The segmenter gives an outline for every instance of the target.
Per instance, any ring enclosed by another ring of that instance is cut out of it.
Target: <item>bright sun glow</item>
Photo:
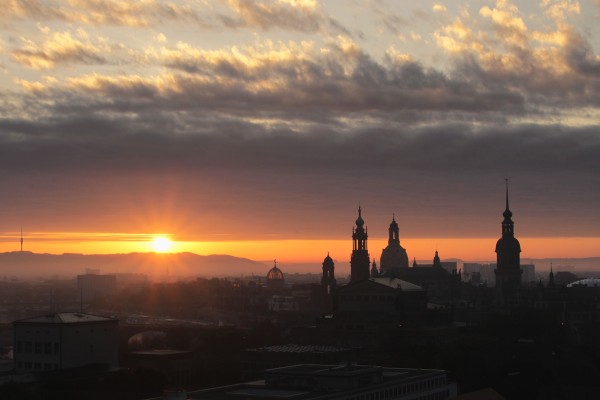
[[[157,237],[151,242],[151,246],[153,250],[154,251],[160,253],[168,252],[171,248],[173,244],[171,240],[166,237],[159,236],[161,237]]]

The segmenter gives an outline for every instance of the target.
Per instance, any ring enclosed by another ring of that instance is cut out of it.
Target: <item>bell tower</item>
[[[351,257],[351,283],[363,280],[368,280],[370,276],[370,257],[368,251],[367,244],[368,234],[367,229],[364,228],[364,221],[361,214],[362,212],[360,205],[358,211],[358,217],[356,221],[356,226],[353,230],[352,234],[353,242],[353,249]]]
[[[499,294],[504,295],[516,289],[520,288],[522,271],[520,264],[520,254],[521,250],[519,241],[514,236],[514,224],[509,206],[508,179],[506,179],[506,208],[503,213],[502,230],[502,236],[497,242],[495,251],[497,254],[497,268],[495,269],[496,279],[496,289]]]
[[[322,264],[322,269],[323,273],[321,283],[323,288],[326,295],[329,295],[335,289],[336,285],[336,281],[334,273],[334,269],[335,269],[333,260],[328,253],[324,260]]]

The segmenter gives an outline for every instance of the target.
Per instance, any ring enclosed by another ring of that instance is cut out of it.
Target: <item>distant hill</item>
[[[101,274],[112,273],[135,273],[145,274],[152,278],[161,279],[168,277],[195,277],[199,276],[214,277],[248,275],[266,275],[270,266],[253,260],[226,255],[199,255],[192,253],[141,253],[94,255],[75,254],[69,253],[60,255],[50,254],[40,254],[28,252],[8,252],[0,254],[0,278],[9,278],[16,277],[22,279],[57,277],[68,278],[85,273],[87,269],[98,270]]]
[[[262,262],[228,255],[199,255],[192,253],[175,253],[169,254],[141,253],[95,255],[74,254],[70,253],[60,255],[25,252],[0,253],[0,279],[16,277],[20,279],[47,278],[51,277],[70,278],[85,273],[87,269],[98,270],[101,274],[116,273],[144,274],[152,279],[163,280],[168,277],[172,278],[203,277],[217,277],[251,275],[265,276],[271,266],[269,261]],[[537,259],[524,258],[520,261],[524,264],[534,263],[537,272],[548,271],[551,260],[555,271],[570,271],[575,273],[589,271],[600,271],[600,257],[585,258]],[[287,274],[309,273],[320,274],[321,270],[320,262],[306,263],[286,263],[280,267]],[[337,278],[344,279],[350,274],[348,261],[335,260]],[[444,259],[441,261],[456,261],[460,269],[464,262],[475,262],[490,263],[495,261],[469,261],[457,259]],[[430,260],[425,260],[421,263],[430,263]]]

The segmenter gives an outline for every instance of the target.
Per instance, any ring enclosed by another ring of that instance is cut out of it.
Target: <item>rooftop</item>
[[[376,283],[390,287],[395,289],[399,288],[404,291],[418,291],[423,289],[419,286],[414,284],[397,278],[391,278],[382,277],[378,278],[370,278],[370,280]]]
[[[600,287],[600,278],[586,278],[571,283],[566,286],[569,287],[575,287],[579,286],[594,287]]]
[[[285,345],[280,345],[268,346],[252,349],[246,351],[262,352],[283,353],[330,353],[343,352],[351,350],[350,348],[332,346],[316,345],[308,345],[289,344]]]
[[[382,390],[399,385],[405,385],[415,382],[423,382],[427,380],[430,384],[428,391],[439,391],[448,388],[445,371],[439,370],[408,369],[404,368],[388,368],[379,366],[359,365],[353,363],[333,365],[303,364],[265,370],[265,380],[242,383],[224,387],[188,392],[188,399],[205,400],[236,400],[240,398],[258,400],[262,399],[267,400],[279,399],[283,400],[342,399],[347,398],[351,395],[371,393],[375,390]],[[418,390],[415,385],[412,392],[407,394],[416,395]]]
[[[16,323],[20,323],[63,324],[79,323],[90,322],[98,322],[117,321],[116,319],[112,318],[94,315],[90,314],[78,313],[56,313],[46,315],[29,318],[15,321]]]

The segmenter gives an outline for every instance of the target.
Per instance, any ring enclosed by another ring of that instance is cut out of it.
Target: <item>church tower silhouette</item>
[[[514,224],[509,206],[508,179],[506,179],[506,208],[503,214],[504,219],[502,222],[502,236],[497,242],[495,251],[497,254],[497,266],[495,270],[496,278],[496,289],[499,295],[504,295],[521,287],[521,280],[522,270],[520,266],[520,255],[521,249],[519,241],[514,236]]]
[[[364,227],[364,221],[362,218],[360,205],[358,211],[358,217],[356,221],[356,228],[353,228],[352,239],[353,237],[353,249],[351,257],[351,283],[364,280],[368,280],[370,276],[370,257],[368,252],[367,243],[368,235],[367,231]]]
[[[335,289],[336,285],[336,281],[334,272],[335,268],[333,260],[328,253],[324,260],[322,264],[322,273],[323,271],[321,282],[322,286],[324,289],[325,294],[329,295]]]

